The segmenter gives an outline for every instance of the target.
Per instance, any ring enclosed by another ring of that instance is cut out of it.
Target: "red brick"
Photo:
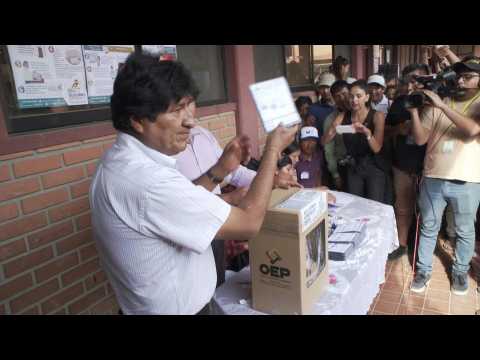
[[[18,208],[17,204],[13,203],[9,204],[0,206],[0,222],[1,222],[13,219],[17,217],[18,215]]]
[[[65,164],[69,165],[89,160],[98,158],[102,155],[103,151],[103,146],[96,146],[94,147],[86,148],[67,152],[63,154]]]
[[[0,226],[0,241],[1,241],[21,235],[37,229],[47,225],[47,221],[45,213],[37,214],[21,218],[21,219],[10,222]]]
[[[3,246],[0,246],[0,261],[3,261],[23,253],[27,251],[26,245],[24,239],[20,239]]]
[[[34,152],[32,151],[28,151],[24,152],[21,152],[12,154],[4,155],[0,155],[0,161],[15,159],[17,158],[30,156],[34,154]]]
[[[63,203],[69,200],[68,191],[64,188],[44,193],[27,198],[21,201],[24,214],[28,214],[51,206]]]
[[[88,197],[84,197],[86,198],[79,199],[60,206],[53,209],[49,210],[49,217],[52,222],[56,222],[61,220],[81,213],[87,211],[90,207],[89,201]]]
[[[40,173],[59,168],[61,167],[61,155],[53,155],[55,156],[42,157],[34,158],[14,163],[13,167],[15,176],[18,178],[19,177]]]
[[[33,252],[14,260],[4,265],[4,272],[6,277],[11,277],[22,272],[32,268],[45,262],[53,258],[53,249],[49,245],[49,247]]]
[[[42,313],[47,314],[52,312],[78,297],[84,293],[83,287],[81,283],[79,283],[60,292],[41,304]]]
[[[84,170],[82,166],[76,166],[78,167],[67,168],[67,169],[54,172],[46,174],[42,176],[42,181],[44,188],[48,189],[49,188],[60,185],[76,181],[84,178]]]
[[[10,180],[11,178],[9,167],[9,165],[4,165],[0,166],[0,182],[2,182]]]
[[[95,244],[94,243],[90,245],[85,247],[80,250],[80,258],[82,262],[84,262],[96,256],[97,256],[97,252]]]
[[[6,183],[0,186],[0,202],[8,200],[32,193],[40,190],[40,184],[38,178],[32,178],[11,182]]]
[[[64,309],[61,309],[61,310],[54,313],[51,315],[66,315],[66,309],[62,308]]]
[[[77,228],[77,230],[82,230],[86,228],[91,227],[91,212],[89,212],[76,218],[75,220]]]
[[[236,136],[236,133],[235,128],[231,127],[233,128],[227,128],[221,129],[219,135],[220,139],[224,139]]]
[[[25,309],[29,306],[43,299],[56,292],[59,288],[59,284],[57,279],[53,279],[43,285],[39,286],[28,292],[18,297],[10,302],[10,307],[13,313],[17,313]]]
[[[34,249],[58,239],[73,233],[74,232],[73,225],[71,220],[63,223],[56,224],[51,227],[32,234],[27,237],[28,243],[30,249]]]
[[[32,286],[33,285],[32,274],[26,274],[21,276],[2,285],[0,285],[0,302],[8,298],[12,297],[16,294]]]
[[[94,273],[100,269],[99,259],[97,258],[89,262],[81,265],[77,267],[62,275],[62,282],[63,286],[67,286],[81,279],[90,274]]]
[[[36,306],[20,313],[19,315],[40,315],[40,312],[38,306]]]
[[[106,290],[107,290],[107,294],[111,294],[114,293],[113,289],[110,283],[107,283]]]
[[[6,314],[6,310],[4,305],[0,304],[0,315],[4,315]]]
[[[91,228],[75,234],[67,238],[60,241],[56,244],[57,253],[60,255],[75,249],[94,240],[93,239]]]
[[[35,275],[37,283],[43,282],[58,274],[67,270],[79,264],[79,262],[77,253],[73,253],[60,258],[59,258],[35,271]]]
[[[91,308],[90,313],[93,315],[95,315],[116,314],[118,313],[119,307],[117,302],[114,296],[110,296],[112,297],[107,298]]]
[[[70,315],[71,314],[77,314],[85,310],[90,306],[102,299],[105,295],[105,289],[102,287],[88,294],[76,302],[72,304],[68,307]]]
[[[98,162],[99,161],[95,161],[95,162],[90,163],[86,165],[87,175],[89,177],[93,176],[94,172],[95,173]]]
[[[81,182],[77,184],[71,185],[70,188],[72,196],[72,198],[77,198],[84,195],[88,194],[91,182],[91,178]]]
[[[87,291],[88,291],[101,284],[108,280],[105,274],[101,269],[100,271],[87,278],[85,281],[85,283]]]

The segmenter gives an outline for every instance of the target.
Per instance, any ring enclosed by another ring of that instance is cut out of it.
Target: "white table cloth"
[[[367,313],[373,300],[379,291],[379,287],[385,280],[385,268],[388,254],[398,247],[398,236],[393,207],[348,194],[331,191],[337,197],[337,206],[329,209],[329,214],[334,217],[336,223],[355,221],[362,221],[366,223],[366,237],[346,261],[329,261],[329,272],[336,277],[336,284],[330,284],[314,306],[313,314],[320,315],[363,315]],[[248,267],[237,273],[228,271],[226,275],[226,282],[216,290],[212,303],[213,314],[244,315],[259,315],[264,314],[251,308],[251,285],[250,268]]]

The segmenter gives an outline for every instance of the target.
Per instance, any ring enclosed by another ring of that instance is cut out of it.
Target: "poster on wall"
[[[142,50],[149,53],[154,54],[158,54],[160,60],[176,60],[177,58],[177,52],[176,45],[142,45]]]
[[[109,103],[113,90],[113,84],[119,69],[124,63],[126,59],[131,53],[135,51],[134,45],[82,45],[88,93],[88,102],[91,104],[96,104]]]
[[[88,103],[84,64],[80,45],[7,45],[8,52],[13,72],[18,105],[20,109],[71,106],[76,105],[83,105]]]

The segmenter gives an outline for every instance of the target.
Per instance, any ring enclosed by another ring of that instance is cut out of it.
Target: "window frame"
[[[2,78],[0,80],[0,118],[8,136],[15,136],[57,131],[74,127],[99,124],[106,122],[110,122],[111,116],[110,104],[104,104],[94,105],[90,108],[81,108],[69,107],[65,112],[51,113],[41,113],[42,108],[32,109],[40,112],[28,114],[16,114],[12,110],[11,106],[17,106],[16,102],[10,105],[7,96],[8,89]],[[220,50],[220,60],[222,64],[221,74],[223,79],[222,89],[225,94],[223,98],[203,101],[197,103],[198,108],[214,106],[224,104],[228,104],[230,100],[229,87],[227,81],[227,76],[225,60],[225,46],[221,45],[216,45]],[[12,72],[7,46],[2,44],[1,47],[4,52],[6,62]],[[141,51],[141,45],[134,45],[136,53]]]

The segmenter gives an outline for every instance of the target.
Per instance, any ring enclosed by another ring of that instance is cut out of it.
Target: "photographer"
[[[457,81],[456,94],[443,100],[431,90],[422,90],[433,106],[423,108],[421,112],[416,108],[409,108],[413,122],[413,133],[415,141],[418,145],[427,144],[424,169],[424,180],[421,186],[419,203],[422,219],[420,240],[418,254],[417,271],[410,290],[423,293],[431,277],[433,256],[443,212],[447,204],[451,205],[454,213],[455,225],[457,238],[456,253],[451,276],[451,289],[454,294],[465,295],[468,291],[468,282],[467,275],[474,250],[475,234],[475,218],[480,199],[480,167],[478,161],[480,154],[480,58],[471,56],[453,65]]]
[[[386,132],[390,135],[384,139],[392,144],[392,159],[393,181],[395,196],[395,201],[394,206],[399,242],[400,247],[390,254],[388,260],[394,260],[402,256],[407,253],[407,247],[409,230],[414,216],[416,193],[416,185],[422,172],[426,146],[419,146],[414,143],[413,137],[411,131],[412,125],[410,113],[405,109],[405,100],[410,94],[423,88],[423,85],[416,81],[414,77],[428,75],[428,70],[424,64],[412,64],[405,67],[402,72],[402,79],[407,87],[407,94],[399,96],[393,103],[386,117]]]

